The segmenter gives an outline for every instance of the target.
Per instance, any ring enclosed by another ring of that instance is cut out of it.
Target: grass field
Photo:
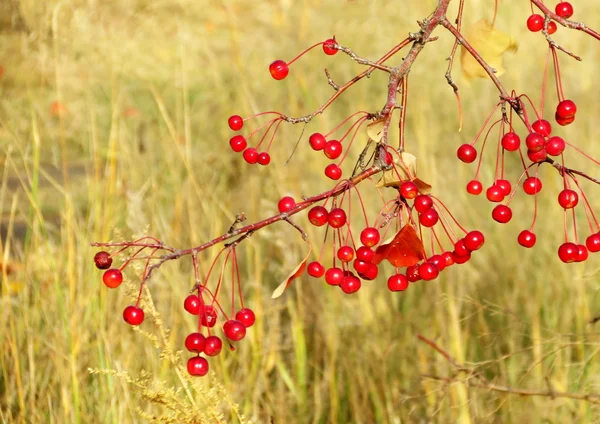
[[[538,243],[530,252],[517,247],[516,235],[531,223],[534,200],[519,192],[511,223],[502,227],[490,220],[491,204],[466,194],[464,187],[475,171],[454,158],[457,146],[471,140],[498,98],[490,81],[460,81],[465,123],[459,133],[456,102],[443,77],[452,39],[439,27],[440,40],[428,45],[411,71],[406,149],[418,156],[420,174],[466,226],[484,231],[488,242],[467,265],[449,268],[436,282],[416,284],[404,293],[390,294],[382,276],[352,297],[305,276],[281,297],[271,301],[270,294],[306,253],[297,232],[285,223],[266,228],[242,244],[239,251],[246,301],[257,312],[258,320],[236,352],[225,352],[211,363],[211,376],[191,381],[181,369],[183,339],[195,326],[181,305],[193,283],[192,265],[186,259],[165,265],[153,278],[144,304],[151,317],[135,332],[121,320],[122,309],[129,303],[139,277],[128,271],[127,288],[111,292],[101,284],[101,273],[93,267],[91,242],[126,239],[148,233],[177,248],[195,245],[224,233],[241,210],[252,221],[274,214],[279,197],[316,194],[331,187],[321,173],[327,161],[307,148],[305,138],[289,164],[284,165],[303,129],[282,125],[268,168],[249,167],[229,150],[227,116],[275,110],[298,117],[315,109],[332,93],[322,72],[326,66],[339,83],[362,70],[342,54],[330,58],[315,50],[293,66],[289,78],[279,83],[268,76],[267,65],[276,58],[288,60],[307,46],[335,34],[340,43],[373,60],[418,27],[415,22],[427,16],[437,2],[277,0],[191,1],[7,0],[0,8],[0,106],[2,265],[0,304],[0,420],[5,423],[139,423],[143,422],[370,423],[567,423],[600,422],[599,407],[577,399],[522,396],[432,380],[427,375],[454,377],[454,366],[416,337],[421,333],[496,384],[521,389],[578,393],[600,393],[600,331],[589,321],[600,313],[599,260],[594,255],[584,264],[563,265],[555,253],[562,239],[562,212],[554,200],[563,183],[554,169],[541,169],[544,186],[539,204]],[[555,39],[584,58],[582,63],[560,55],[565,92],[580,106],[576,123],[558,132],[596,158],[600,157],[597,123],[600,45],[589,37],[560,28]],[[531,10],[524,0],[501,0],[496,25],[520,43],[516,54],[507,56],[503,83],[539,103],[546,45],[542,35],[527,32],[524,23]],[[387,76],[376,74],[353,87],[326,113],[309,124],[304,134],[329,129],[353,111],[381,109],[385,98]],[[465,23],[492,17],[494,1],[468,0]],[[600,14],[592,2],[574,2],[577,17],[598,30]],[[593,163],[571,153],[565,156],[570,166],[598,175]],[[596,212],[600,212],[599,187],[583,183]],[[322,235],[301,216],[297,221],[306,227],[317,248]],[[377,205],[378,196],[366,187],[362,190],[368,205]],[[546,115],[553,115],[556,96],[549,90]],[[484,172],[488,185],[494,172],[490,154]],[[508,179],[518,179],[517,162],[509,162]],[[201,268],[206,271],[215,250],[201,256]],[[583,211],[579,228],[587,236]]]

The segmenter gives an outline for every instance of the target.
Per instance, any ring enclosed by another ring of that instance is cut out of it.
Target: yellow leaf
[[[382,139],[385,119],[382,118],[371,123],[367,126],[367,133],[369,138],[375,142],[379,143]]]
[[[308,253],[301,263],[293,270],[290,274],[275,290],[272,294],[272,299],[280,297],[288,286],[290,285],[293,280],[301,276],[304,271],[306,267],[306,264],[310,255],[312,247],[309,243],[309,249]]]
[[[508,35],[495,29],[489,21],[483,19],[473,24],[464,34],[466,39],[488,64],[488,65],[496,70],[496,77],[506,72],[503,66],[503,53],[508,52],[515,53],[518,49],[518,44],[516,40]],[[468,81],[477,78],[489,78],[486,72],[463,46],[461,49],[461,57],[462,71],[464,76]]]

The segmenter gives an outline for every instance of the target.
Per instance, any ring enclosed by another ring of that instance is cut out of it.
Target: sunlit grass
[[[228,147],[227,116],[273,110],[296,116],[315,110],[332,92],[321,69],[328,68],[338,83],[350,78],[362,69],[344,56],[326,57],[317,50],[293,66],[288,80],[274,82],[266,67],[275,58],[289,59],[306,46],[332,35],[364,56],[376,58],[411,31],[436,2],[350,2],[233,1],[220,4],[210,1],[147,2],[20,1],[19,25],[6,23],[0,35],[0,65],[6,69],[0,81],[1,206],[3,237],[0,258],[14,270],[3,267],[0,318],[0,418],[4,422],[147,422],[137,411],[160,415],[170,412],[114,373],[128,372],[134,380],[148,371],[163,390],[185,386],[171,361],[161,358],[155,345],[122,322],[121,311],[130,301],[125,290],[107,291],[93,265],[91,243],[149,233],[176,247],[191,246],[224,233],[241,210],[252,221],[275,213],[277,200],[286,193],[298,197],[323,191],[331,185],[321,175],[326,161],[305,146],[308,133],[331,128],[354,110],[375,110],[383,106],[387,78],[379,74],[359,83],[330,110],[309,124],[289,165],[284,165],[303,130],[299,127],[281,127],[268,168],[247,167]],[[544,190],[539,204],[538,245],[530,251],[517,248],[516,235],[531,223],[534,200],[521,194],[514,202],[514,221],[503,227],[490,220],[491,204],[468,196],[463,189],[475,170],[455,160],[456,148],[473,137],[498,97],[489,81],[460,82],[465,122],[459,134],[456,101],[443,76],[452,40],[439,28],[440,40],[427,46],[411,71],[406,149],[418,157],[420,174],[466,226],[484,231],[488,242],[468,265],[450,268],[436,282],[416,284],[403,294],[389,294],[382,276],[351,297],[307,277],[297,281],[281,299],[271,300],[270,293],[306,253],[297,231],[283,223],[260,231],[238,248],[246,298],[259,319],[239,348],[210,361],[215,376],[180,394],[183,401],[225,414],[224,422],[236,419],[231,404],[238,404],[242,415],[257,422],[520,422],[593,422],[599,411],[583,401],[518,397],[453,385],[449,387],[422,378],[422,374],[451,375],[452,366],[416,338],[419,333],[437,341],[460,361],[475,365],[491,380],[516,387],[545,389],[549,380],[555,391],[600,392],[597,332],[589,320],[598,313],[597,257],[582,265],[564,266],[555,255],[562,238],[562,213],[554,203],[562,184],[555,171],[543,168]],[[596,132],[598,46],[592,39],[560,29],[555,38],[585,58],[582,64],[561,56],[565,92],[580,105],[576,125],[558,131],[596,158],[600,156]],[[529,10],[524,1],[502,1],[497,26],[520,41],[519,52],[506,58],[507,73],[500,78],[507,86],[539,100],[546,49],[542,37],[523,30]],[[189,260],[164,265],[151,282],[153,300],[169,333],[164,336],[177,351],[195,324],[183,311],[182,300],[194,283]],[[579,3],[575,13],[593,27],[600,28],[600,16],[592,4]],[[491,2],[468,1],[469,22],[492,15]],[[372,215],[378,211],[378,196],[365,183],[361,191]],[[317,249],[323,234],[298,217]],[[571,164],[595,174],[593,165],[579,156],[568,155]],[[216,251],[201,256],[201,270],[206,271]],[[490,154],[483,174],[490,183],[494,165]],[[584,185],[597,212],[596,187]],[[546,114],[554,113],[551,77]],[[509,161],[509,179],[517,179],[516,164]],[[53,113],[52,102],[59,102],[65,110]],[[88,368],[116,371],[90,375]],[[129,283],[136,284],[138,275],[128,271]],[[151,320],[144,329],[159,335]]]

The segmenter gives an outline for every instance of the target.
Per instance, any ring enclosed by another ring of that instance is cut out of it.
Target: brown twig
[[[581,31],[593,37],[598,40],[600,40],[600,33],[599,33],[588,27],[582,22],[577,22],[566,19],[559,16],[553,12],[544,4],[542,0],[530,0],[544,15],[559,23],[565,27]]]

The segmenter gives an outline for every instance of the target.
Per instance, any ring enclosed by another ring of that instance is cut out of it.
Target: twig
[[[324,71],[327,77],[328,83],[331,87],[332,86],[335,91],[339,91],[340,89],[339,85],[334,82],[327,68]]]

